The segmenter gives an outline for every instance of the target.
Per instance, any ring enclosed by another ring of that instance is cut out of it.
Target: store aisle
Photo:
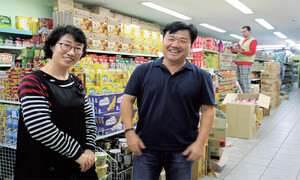
[[[300,88],[295,88],[290,94],[290,100],[284,100],[278,108],[272,110],[270,116],[265,116],[261,121],[261,125],[259,131],[250,139],[244,139],[227,137],[227,145],[234,145],[231,147],[227,147],[224,152],[229,158],[229,159],[224,168],[221,172],[219,178],[216,178],[212,176],[208,176],[204,177],[204,180],[218,179],[231,180],[300,180]]]

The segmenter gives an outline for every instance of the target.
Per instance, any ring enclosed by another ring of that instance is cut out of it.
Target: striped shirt
[[[51,120],[51,101],[47,89],[39,77],[33,74],[29,74],[23,78],[18,92],[19,94],[24,123],[31,137],[37,141],[62,155],[75,160],[78,159],[83,152],[83,150],[79,143],[73,138],[69,135],[58,128]],[[86,144],[85,148],[94,151],[95,149],[96,128],[94,119],[92,109],[88,101],[87,95],[85,96],[84,103],[84,107],[86,130]],[[60,82],[66,82],[62,84],[59,84],[60,88],[67,88],[71,86],[75,83],[73,77],[70,75],[68,80]],[[50,82],[55,83],[56,79],[50,79]]]

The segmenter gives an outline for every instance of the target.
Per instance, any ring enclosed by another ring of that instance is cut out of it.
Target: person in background
[[[52,31],[45,43],[44,48],[46,57],[52,58],[46,66],[27,75],[23,78],[18,90],[21,106],[21,112],[18,133],[18,139],[16,157],[15,173],[14,178],[17,179],[98,179],[95,171],[94,160],[96,129],[95,122],[93,118],[92,109],[88,102],[82,86],[82,81],[76,76],[68,72],[70,68],[78,62],[86,53],[87,44],[85,35],[81,30],[73,26],[59,26]]]
[[[237,54],[236,65],[237,63],[237,75],[238,81],[243,91],[243,93],[251,93],[251,79],[250,75],[251,71],[251,67],[254,61],[256,52],[257,42],[251,35],[251,28],[248,26],[243,26],[241,31],[243,36],[245,39],[239,41],[240,47],[241,45],[242,49],[231,49],[232,53]]]
[[[153,62],[146,63],[136,67],[125,89],[121,104],[121,114],[124,124],[128,147],[134,154],[133,167],[133,180],[158,180],[163,167],[165,170],[167,179],[177,180],[191,179],[193,161],[197,160],[203,156],[206,143],[214,118],[214,91],[211,77],[209,73],[192,64],[186,59],[190,52],[190,48],[197,36],[197,30],[194,25],[181,22],[174,22],[165,26],[163,33],[163,52],[164,56]],[[132,121],[133,113],[133,103],[137,100],[139,119],[136,131],[134,130]],[[200,128],[198,129],[200,108],[202,113],[202,117],[200,123]]]

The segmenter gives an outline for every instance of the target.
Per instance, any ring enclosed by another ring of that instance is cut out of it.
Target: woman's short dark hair
[[[86,37],[83,31],[80,29],[74,26],[70,25],[65,25],[67,26],[59,26],[54,29],[50,34],[47,39],[43,48],[45,52],[45,56],[48,58],[52,58],[53,53],[51,49],[51,47],[55,46],[57,42],[61,39],[61,37],[67,34],[70,34],[74,38],[76,42],[84,44],[83,53],[81,57],[83,57],[86,55],[87,43]]]
[[[184,22],[180,21],[175,21],[177,22],[174,22],[167,24],[163,30],[163,39],[168,31],[170,35],[171,34],[172,34],[180,30],[188,30],[190,34],[191,42],[192,45],[193,43],[197,37],[198,32],[196,28],[193,24],[188,24]]]

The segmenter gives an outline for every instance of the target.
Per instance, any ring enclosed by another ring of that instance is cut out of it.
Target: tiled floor
[[[261,121],[261,125],[259,131],[250,139],[244,139],[227,137],[226,145],[233,145],[232,147],[228,147],[223,151],[229,158],[226,164],[220,172],[219,177],[209,176],[204,177],[204,180],[213,180],[217,179],[232,180],[300,180],[300,89],[294,88],[290,95],[290,100],[284,100],[278,108],[271,110],[271,116],[265,116]]]

